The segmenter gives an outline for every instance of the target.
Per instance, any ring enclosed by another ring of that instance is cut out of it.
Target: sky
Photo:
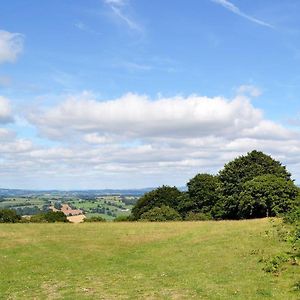
[[[296,182],[300,185],[300,2],[296,0],[163,0],[53,0],[49,1],[31,0],[2,0],[0,6],[0,187],[34,189],[90,189],[155,187],[163,184],[181,186],[198,173],[216,174],[229,160],[255,149],[267,153],[287,166]]]

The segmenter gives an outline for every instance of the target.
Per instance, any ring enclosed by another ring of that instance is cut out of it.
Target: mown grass
[[[0,224],[0,299],[212,299],[300,299],[300,294],[292,288],[299,277],[299,266],[286,265],[284,271],[277,276],[264,272],[262,263],[258,262],[260,258],[274,255],[287,250],[287,246],[272,235],[270,222],[265,219],[246,221],[157,223],[95,223],[73,224]]]

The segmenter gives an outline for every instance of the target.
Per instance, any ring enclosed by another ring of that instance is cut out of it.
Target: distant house
[[[61,211],[67,216],[75,216],[83,214],[83,211],[79,209],[73,209],[67,204],[62,204]]]
[[[83,211],[79,209],[73,209],[67,204],[62,204],[61,208],[62,209],[58,210],[57,209],[53,207],[55,206],[50,206],[50,208],[52,211],[61,211],[67,216],[73,216],[82,215],[83,213]]]

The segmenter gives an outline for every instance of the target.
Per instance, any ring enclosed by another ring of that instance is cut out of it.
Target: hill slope
[[[286,247],[270,234],[266,234],[271,228],[270,222],[265,220],[208,222],[148,223],[32,224],[0,224],[0,298],[7,299],[161,299],[268,299],[299,299],[299,293],[291,289],[299,274],[299,267],[290,266],[282,273],[277,276],[262,271],[263,264],[257,261],[263,256],[267,257],[278,253]]]

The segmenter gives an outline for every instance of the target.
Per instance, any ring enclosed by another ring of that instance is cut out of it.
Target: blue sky
[[[11,0],[1,2],[0,24],[0,163],[1,186],[23,188],[130,188],[166,184],[181,185],[198,172],[217,172],[227,160],[256,148],[272,155],[286,164],[299,183],[300,175],[297,171],[300,163],[299,115],[300,109],[300,40],[299,1],[264,0],[260,1],[238,0],[165,1],[127,0],[41,1],[33,0],[23,1]]]

